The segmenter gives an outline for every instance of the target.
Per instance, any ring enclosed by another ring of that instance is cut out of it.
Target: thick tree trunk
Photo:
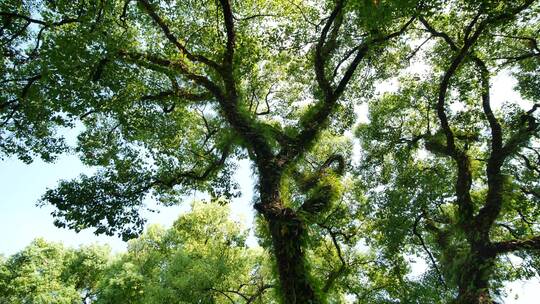
[[[309,272],[305,258],[303,247],[304,230],[302,222],[293,214],[287,214],[287,208],[283,215],[278,218],[269,219],[269,226],[272,239],[274,253],[276,260],[280,281],[282,296],[284,304],[310,304],[322,303],[318,298],[315,292],[309,277]]]
[[[462,290],[460,287],[459,295],[454,304],[494,304],[494,303],[490,295],[488,290],[483,289],[479,289],[473,290],[472,288],[467,290]]]
[[[495,303],[490,295],[489,284],[489,277],[493,270],[494,262],[494,256],[489,252],[485,252],[485,250],[473,252],[467,262],[462,267],[462,272],[458,283],[459,293],[457,298],[453,304],[491,304]]]
[[[310,279],[309,268],[305,258],[305,249],[304,244],[306,233],[303,221],[299,218],[293,210],[284,206],[281,199],[280,186],[281,172],[274,167],[265,167],[260,170],[261,174],[261,178],[259,187],[261,195],[261,203],[255,205],[256,210],[263,215],[267,220],[280,282],[281,297],[284,304],[318,304],[323,302],[318,296]]]

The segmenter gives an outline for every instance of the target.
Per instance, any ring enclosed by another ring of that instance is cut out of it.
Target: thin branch
[[[81,21],[77,18],[69,18],[63,19],[59,21],[53,22],[49,22],[33,18],[16,13],[10,12],[0,12],[0,16],[2,16],[10,18],[16,18],[25,20],[28,22],[42,25],[48,27],[53,26],[57,26]]]
[[[234,19],[241,22],[244,21],[244,22],[247,21],[257,18],[274,17],[279,17],[278,15],[270,14],[256,14],[254,15],[253,15],[245,17],[241,17],[233,16]]]
[[[157,185],[166,187],[171,188],[182,183],[186,180],[197,181],[203,181],[207,180],[210,175],[216,172],[223,166],[231,151],[230,152],[231,146],[227,146],[223,148],[220,158],[216,160],[207,166],[202,172],[198,172],[193,170],[182,172],[177,173],[173,176],[166,179],[161,179],[157,178],[152,182],[150,183],[149,188]]]
[[[256,115],[266,115],[270,113],[269,97],[272,92],[272,88],[273,88],[275,84],[272,84],[272,85],[267,93],[265,97],[265,104],[267,109],[265,111],[261,112],[257,112]],[[256,110],[258,107],[258,103],[257,102],[257,107],[255,107]]]
[[[365,46],[360,48],[355,58],[351,63],[347,69],[344,75],[339,83],[336,88],[333,95],[339,97],[342,93],[350,80],[360,62],[364,57],[367,53],[368,49],[373,45],[377,45],[383,43],[399,36],[404,33],[409,26],[413,23],[416,17],[412,17],[397,31],[380,38],[376,38],[371,41],[368,41]]]
[[[412,59],[428,41],[432,39],[435,36],[429,36],[429,37],[425,39],[422,43],[413,50],[410,55],[406,57],[407,62],[408,61]]]
[[[212,291],[220,294],[226,297],[231,303],[235,304],[237,302],[235,301],[226,293],[228,292],[232,292],[236,294],[240,295],[246,299],[247,300],[242,294],[232,291],[224,291],[217,289],[213,288],[209,288],[206,290],[211,291]]]
[[[522,36],[509,35],[501,34],[496,34],[495,37],[501,37],[514,39],[528,41],[531,49],[532,48],[536,50],[536,51],[540,53],[540,48],[539,48],[537,40],[535,38]]]
[[[341,263],[340,267],[336,270],[331,272],[325,284],[322,289],[323,292],[326,293],[332,288],[336,280],[346,271],[346,267],[347,265],[343,256],[340,245],[339,244],[336,235],[330,227],[325,226],[324,229],[325,228],[331,237],[333,245],[334,245],[336,252]]]
[[[43,76],[40,74],[34,76],[27,79],[27,81],[26,85],[22,88],[20,96],[16,99],[12,101],[9,101],[3,104],[2,103],[2,107],[13,104],[16,102],[18,103],[12,107],[12,111],[11,111],[0,125],[0,127],[2,127],[6,125],[13,117],[17,111],[20,107],[20,102],[25,100],[30,91],[31,87],[35,82],[40,80]]]
[[[146,11],[149,15],[154,21],[160,27],[167,38],[172,44],[176,46],[179,51],[184,54],[190,60],[196,62],[200,62],[218,71],[221,71],[221,66],[215,62],[201,55],[197,55],[193,54],[187,50],[185,46],[175,37],[170,28],[166,23],[157,13],[151,4],[146,0],[138,0],[142,5]]]
[[[540,125],[537,120],[532,114],[539,108],[540,108],[540,104],[534,104],[533,107],[522,116],[522,126],[513,134],[510,137],[505,143],[502,149],[502,154],[506,157],[512,155],[518,151],[521,146],[522,146],[530,140],[532,136],[536,134],[540,129]]]
[[[531,161],[524,155],[520,153],[517,153],[518,156],[523,160],[525,165],[528,169],[537,173],[540,174],[540,168],[537,167],[532,165]]]
[[[414,222],[412,231],[415,236],[419,239],[422,247],[427,254],[438,277],[440,284],[446,288],[447,288],[446,282],[444,280],[440,271],[437,263],[433,255],[426,245],[422,236],[418,231],[417,228],[419,222],[421,218],[422,217],[417,217]]]
[[[419,19],[426,29],[429,32],[435,37],[439,37],[443,39],[450,47],[455,52],[459,51],[459,49],[456,44],[451,37],[447,34],[446,33],[437,31],[423,16],[421,16],[417,19]]]
[[[190,71],[182,61],[172,61],[152,54],[133,52],[119,51],[118,53],[119,57],[125,60],[142,65],[147,67],[153,65],[164,69],[171,73],[179,73],[188,79],[207,89],[214,96],[219,100],[224,99],[224,96],[220,88],[216,84],[206,77],[201,75],[195,74]]]
[[[519,236],[514,229],[507,224],[503,223],[497,223],[495,224],[506,229],[514,238],[518,238]]]
[[[534,224],[534,223],[527,219],[526,217],[521,210],[522,209],[516,208],[516,210],[520,217],[522,221],[526,223],[526,224],[530,226]]]
[[[293,0],[288,0],[288,2],[294,6],[300,13],[305,22],[306,22],[314,27],[318,27],[319,25],[320,24],[316,24],[311,21],[311,18],[308,18],[305,14],[300,6]]]

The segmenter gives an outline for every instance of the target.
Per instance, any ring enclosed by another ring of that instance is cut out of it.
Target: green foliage
[[[193,202],[191,211],[181,216],[169,230],[153,225],[140,237],[129,242],[127,252],[111,258],[110,248],[95,245],[81,247],[77,249],[65,248],[60,244],[50,243],[38,238],[21,252],[0,261],[0,303],[38,303],[42,304],[65,303],[215,303],[275,303],[273,288],[275,284],[266,252],[261,248],[251,248],[246,245],[248,231],[239,223],[229,219],[229,207],[201,202]]]
[[[536,246],[539,191],[539,93],[538,3],[530,1],[455,0],[451,1],[382,0],[316,1],[206,1],[138,0],[70,1],[4,1],[0,5],[0,157],[14,155],[27,162],[38,156],[49,162],[59,153],[72,149],[86,165],[97,167],[96,174],[61,182],[43,195],[40,204],[54,205],[55,225],[79,231],[93,227],[95,232],[135,239],[143,230],[145,199],[152,198],[165,205],[180,204],[187,193],[198,191],[208,193],[212,199],[225,201],[240,194],[232,177],[238,161],[247,158],[254,164],[256,179],[257,236],[265,249],[246,247],[247,232],[228,219],[226,207],[198,203],[169,230],[154,227],[130,243],[128,252],[104,268],[107,253],[89,247],[76,254],[58,247],[57,271],[65,259],[70,261],[60,273],[43,271],[34,278],[14,256],[1,263],[0,276],[13,301],[70,303],[82,295],[100,303],[162,303],[271,302],[282,296],[284,302],[342,303],[349,297],[365,303],[442,303],[453,297],[457,290],[496,291],[502,281],[530,277],[539,268],[536,256],[522,252]],[[488,99],[492,78],[506,73],[517,79],[516,91],[534,106],[527,108],[504,101],[500,108]],[[361,151],[348,134],[356,120],[356,106],[367,99],[370,120],[355,128]],[[521,272],[503,266],[506,245],[513,246],[526,264]],[[410,256],[428,260],[429,270],[419,278],[407,278]],[[76,147],[68,147],[61,135],[65,127],[79,130]],[[376,95],[375,85],[381,83],[397,83],[396,90]],[[281,295],[266,292],[281,277]],[[45,286],[55,292],[29,292],[28,286]],[[265,250],[273,249],[275,265],[269,267]],[[25,281],[15,287],[5,285],[6,278]],[[426,70],[415,72],[414,63],[421,63]],[[20,295],[37,298],[19,300]],[[359,165],[352,159],[359,153]]]
[[[240,302],[247,298],[253,297],[254,303],[270,303],[268,288],[272,282],[264,252],[259,248],[247,248],[245,241],[248,232],[237,223],[228,219],[228,207],[215,204],[206,204],[199,201],[192,204],[192,211],[180,217],[168,231],[156,226],[150,227],[146,233],[139,238],[130,241],[127,253],[118,258],[111,266],[100,281],[99,293],[97,303],[117,303],[117,301],[126,301],[130,303],[228,303],[232,298],[236,302]]]
[[[67,304],[80,303],[86,303],[86,299],[91,300],[95,297],[97,283],[108,261],[110,249],[108,247],[94,246],[82,247],[76,250],[63,247],[61,244],[48,243],[41,239],[36,239],[22,251],[3,261],[0,270],[0,303],[38,303],[42,304],[63,303]]]
[[[540,233],[529,224],[538,221],[533,191],[538,185],[529,182],[538,165],[538,159],[530,153],[538,147],[538,112],[535,107],[513,104],[505,99],[500,106],[492,100],[482,101],[482,94],[490,94],[492,99],[496,98],[489,90],[495,76],[506,73],[506,69],[511,69],[518,82],[516,90],[524,98],[536,103],[531,71],[538,65],[538,56],[523,48],[523,42],[535,42],[530,30],[537,27],[537,4],[518,12],[514,3],[499,1],[452,1],[435,5],[441,7],[424,15],[421,25],[435,37],[420,35],[418,39],[437,39],[432,43],[425,44],[416,56],[423,55],[421,62],[427,66],[422,72],[404,70],[399,75],[397,91],[381,94],[369,103],[369,123],[361,124],[355,132],[363,147],[362,161],[358,167],[358,190],[363,192],[369,202],[362,208],[367,223],[368,243],[382,252],[385,259],[393,260],[402,255],[419,256],[426,260],[432,280],[413,282],[423,289],[435,278],[439,286],[430,293],[440,290],[450,292],[444,296],[452,298],[457,289],[498,294],[503,281],[528,278],[534,267],[525,266],[518,271],[510,270],[505,253],[497,253],[495,248],[477,249],[479,244],[528,239]],[[452,72],[449,67],[460,58],[456,55],[466,43],[474,44]],[[503,153],[496,152],[497,128],[490,119],[491,111],[500,128]],[[490,224],[486,216],[490,207],[496,212]],[[495,171],[497,158],[502,159],[499,176]],[[470,42],[471,32],[478,32],[478,41]],[[450,75],[447,91],[443,86],[445,75]],[[505,19],[510,12],[515,10],[517,16]],[[481,72],[480,61],[485,65],[487,73]],[[522,256],[533,257],[534,250]],[[470,175],[470,189],[465,181]],[[485,235],[479,232],[488,225]],[[454,146],[450,146],[449,135]],[[481,288],[474,284],[485,284]]]

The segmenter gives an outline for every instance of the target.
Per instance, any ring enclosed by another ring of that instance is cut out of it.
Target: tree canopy
[[[172,227],[166,230],[158,226],[151,226],[141,237],[129,241],[128,252],[112,256],[107,247],[89,246],[77,249],[65,248],[60,244],[50,243],[38,238],[26,248],[2,262],[0,280],[0,303],[147,303],[270,303],[276,300],[272,290],[275,285],[266,253],[260,248],[247,248],[246,243],[247,231],[241,228],[241,224],[229,220],[227,206],[194,202],[190,212],[179,217]]]
[[[2,61],[0,103],[0,156],[15,155],[28,163],[36,156],[52,162],[57,154],[74,150],[85,164],[97,167],[96,173],[61,182],[43,195],[40,204],[52,204],[56,226],[133,238],[143,232],[145,199],[151,197],[166,205],[181,203],[188,192],[199,191],[222,203],[240,194],[232,176],[240,159],[250,160],[256,180],[253,206],[257,212],[256,229],[260,244],[269,251],[270,266],[252,266],[266,260],[243,245],[244,231],[216,219],[214,208],[193,212],[190,227],[202,221],[216,229],[208,246],[202,245],[193,236],[208,237],[206,229],[190,228],[189,235],[172,237],[156,228],[131,244],[138,257],[125,257],[112,266],[121,276],[104,299],[132,298],[134,302],[146,299],[137,292],[159,293],[163,301],[213,301],[219,296],[234,302],[251,298],[264,301],[266,284],[250,282],[261,271],[282,303],[340,303],[349,299],[369,303],[419,302],[494,303],[503,281],[538,275],[540,177],[538,79],[540,51],[537,42],[540,6],[536,0],[505,1],[481,0],[428,1],[414,0],[243,1],[105,0],[82,1],[7,0],[0,3]],[[504,100],[495,103],[491,86],[499,75],[516,80],[515,90],[524,100],[520,103]],[[407,257],[416,255],[426,258],[429,268],[421,279],[410,279]],[[220,277],[218,269],[251,283],[243,295],[230,293],[237,282]],[[70,147],[62,136],[64,127],[80,130],[75,147]],[[356,110],[361,102],[368,103],[368,121],[357,126]],[[510,254],[521,257],[523,267],[515,271],[508,259]],[[384,83],[393,83],[395,90],[379,93]],[[178,248],[174,243],[193,244],[196,249]],[[174,277],[181,268],[189,279]],[[187,290],[186,280],[198,287]],[[158,286],[143,282],[160,280]]]

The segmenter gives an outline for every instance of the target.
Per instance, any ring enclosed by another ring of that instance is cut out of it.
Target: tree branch
[[[222,151],[220,158],[208,165],[202,172],[198,172],[194,170],[187,171],[174,174],[174,176],[164,179],[157,178],[149,184],[149,188],[157,185],[166,187],[171,188],[176,185],[180,184],[186,180],[199,181],[203,181],[207,180],[210,175],[218,171],[224,164],[231,151],[229,150],[231,149],[230,145],[226,145]]]
[[[192,73],[186,66],[184,62],[177,60],[173,61],[151,54],[135,52],[127,52],[122,50],[118,52],[119,57],[131,62],[147,67],[149,65],[153,65],[161,68],[171,73],[178,73],[193,81],[197,84],[205,88],[214,96],[219,100],[224,99],[224,96],[221,90],[221,88],[208,78],[204,76]]]
[[[2,16],[10,18],[15,18],[22,19],[30,23],[33,23],[45,26],[45,27],[56,26],[62,25],[70,23],[78,22],[81,21],[77,18],[69,18],[63,19],[59,21],[53,22],[49,22],[33,18],[16,13],[10,12],[0,12],[0,16]]]
[[[332,52],[331,48],[335,47],[335,43],[328,44],[327,38],[330,34],[331,39],[336,39],[337,31],[341,23],[337,21],[340,15],[344,6],[344,0],[337,1],[335,7],[326,21],[325,25],[322,30],[315,48],[314,63],[314,67],[317,83],[323,95],[320,101],[312,107],[308,113],[301,118],[301,130],[298,135],[294,138],[294,142],[285,146],[280,152],[278,157],[283,165],[288,163],[304,151],[307,146],[311,143],[334,110],[340,97],[348,84],[361,61],[372,47],[378,45],[402,34],[414,20],[414,17],[409,20],[397,31],[382,37],[375,37],[370,39],[354,48],[352,53],[348,52],[344,57],[349,57],[356,51],[355,55],[335,89],[332,86],[331,82],[327,77],[325,69],[330,56],[324,56]],[[346,60],[345,58],[339,65]]]
[[[488,239],[489,230],[495,221],[500,212],[502,204],[503,186],[503,179],[501,173],[501,167],[506,157],[502,152],[503,144],[503,136],[501,126],[499,122],[492,111],[490,103],[490,83],[489,72],[484,62],[473,54],[471,57],[480,71],[481,85],[482,105],[484,113],[489,123],[491,134],[491,147],[490,156],[487,163],[486,172],[488,183],[488,192],[486,197],[484,206],[480,210],[475,219],[481,233]]]
[[[521,240],[517,239],[499,242],[492,243],[492,248],[496,253],[501,254],[524,250],[528,251],[535,250],[540,250],[540,236],[536,236],[528,239],[523,239]]]
[[[422,247],[427,254],[438,277],[440,284],[446,288],[447,288],[446,282],[445,282],[437,264],[433,255],[426,245],[422,236],[418,231],[417,228],[419,222],[421,218],[422,217],[417,217],[414,222],[412,231],[415,236],[419,239]]]
[[[333,244],[336,250],[336,252],[341,263],[340,267],[338,269],[331,272],[325,284],[322,289],[323,292],[326,293],[332,288],[335,282],[346,270],[346,265],[347,265],[343,257],[343,255],[341,249],[337,240],[336,234],[332,231],[331,227],[325,226],[323,226],[327,231],[331,237],[332,241]]]
[[[167,38],[172,44],[176,46],[179,51],[183,54],[190,60],[194,62],[200,62],[214,69],[219,72],[222,70],[220,65],[206,57],[205,56],[193,54],[187,50],[187,48],[175,37],[170,28],[166,23],[157,13],[151,4],[146,0],[138,0],[141,4],[148,14],[161,29]]]
[[[226,48],[223,61],[226,70],[230,68],[232,72],[233,59],[235,46],[236,35],[235,33],[234,22],[234,17],[231,6],[230,0],[220,0],[224,17],[225,27],[226,27],[227,39]]]

